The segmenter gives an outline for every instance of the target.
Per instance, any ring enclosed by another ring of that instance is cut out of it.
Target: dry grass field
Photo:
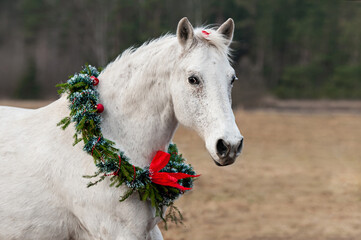
[[[184,225],[169,224],[169,231],[162,230],[165,240],[208,240],[212,239],[259,240],[361,240],[361,114],[328,112],[318,113],[305,113],[266,111],[241,111],[236,112],[237,123],[245,137],[244,151],[235,164],[225,167],[217,167],[210,158],[201,139],[193,132],[182,127],[178,129],[174,140],[183,154],[202,176],[196,181],[194,189],[176,202],[184,216]]]
[[[184,214],[185,222],[184,226],[172,226],[163,236],[168,240],[194,239],[198,240],[219,239],[256,240],[352,240],[361,239],[361,115],[340,113],[302,114],[282,112],[248,111],[237,111],[236,116],[238,125],[245,138],[244,152],[235,164],[223,168],[215,166],[206,151],[201,140],[191,131],[180,127],[174,139],[181,150],[202,176],[196,183],[193,191],[176,202]]]

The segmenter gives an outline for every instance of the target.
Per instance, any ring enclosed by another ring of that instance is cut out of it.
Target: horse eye
[[[188,78],[188,82],[192,85],[198,85],[200,83],[199,79],[195,76],[191,76]]]
[[[237,75],[233,75],[232,78],[231,83],[233,86],[234,81],[239,79],[235,76]]]

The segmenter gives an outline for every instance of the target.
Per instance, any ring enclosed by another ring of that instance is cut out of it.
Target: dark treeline
[[[234,50],[234,65],[241,81],[235,87],[235,101],[254,101],[264,94],[271,95],[282,98],[312,98],[361,99],[361,1],[331,0],[200,0],[186,0],[182,1],[170,0],[78,0],[72,1],[50,0],[0,0],[0,68],[1,80],[0,97],[35,98],[56,98],[55,84],[67,79],[67,76],[77,71],[85,62],[103,67],[125,49],[131,46],[137,46],[143,42],[169,32],[174,33],[178,22],[183,16],[187,16],[194,26],[215,23],[221,23],[231,16],[236,24]]]

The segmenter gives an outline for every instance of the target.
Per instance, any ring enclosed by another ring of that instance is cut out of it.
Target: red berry
[[[98,104],[96,105],[97,111],[98,113],[102,113],[104,110],[104,106],[102,104]]]
[[[94,76],[91,76],[90,79],[92,79],[93,83],[94,86],[98,85],[99,81],[99,79]]]

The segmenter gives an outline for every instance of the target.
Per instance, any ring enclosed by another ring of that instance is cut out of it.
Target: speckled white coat
[[[65,116],[69,115],[67,96],[63,96],[58,100],[45,107],[34,110],[6,107],[0,107],[0,240],[92,239],[102,240],[123,239],[162,239],[162,235],[156,225],[160,218],[155,218],[154,210],[149,203],[140,201],[136,193],[121,204],[118,200],[126,188],[110,188],[108,180],[90,188],[85,188],[88,181],[81,176],[94,173],[96,169],[90,156],[83,151],[81,143],[72,147],[74,130],[72,125],[64,131],[55,125]],[[226,22],[217,30],[207,29],[211,34],[207,37],[198,29],[194,30],[185,17],[179,23],[176,36],[168,35],[144,45],[137,49],[128,50],[106,67],[99,77],[100,102],[104,105],[102,128],[104,136],[112,141],[130,157],[132,163],[141,167],[149,166],[151,160],[157,150],[165,150],[170,142],[179,122],[196,130],[203,139],[212,158],[222,164],[216,152],[216,143],[218,139],[225,139],[231,144],[239,142],[242,137],[235,123],[230,101],[231,82],[234,71],[228,62],[228,47],[233,35],[234,24],[231,19]],[[199,85],[190,84],[187,80],[190,75],[198,76]]]

